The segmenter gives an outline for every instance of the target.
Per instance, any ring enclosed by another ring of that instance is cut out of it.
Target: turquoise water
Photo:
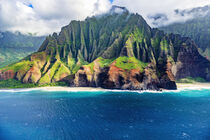
[[[0,140],[125,140],[183,140],[210,140],[210,90],[190,90],[178,92],[152,93],[124,92],[112,92],[108,91],[100,92],[58,92],[33,90],[31,91],[0,91]]]

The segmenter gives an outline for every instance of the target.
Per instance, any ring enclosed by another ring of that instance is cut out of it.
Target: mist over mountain
[[[162,26],[159,28],[165,31],[165,32],[170,33],[180,34],[183,36],[192,38],[198,46],[199,50],[200,53],[208,59],[210,59],[210,6],[203,6],[205,7],[201,7],[185,10],[176,10],[176,14],[180,16],[189,16],[189,14],[192,18],[184,22],[179,22],[164,26]]]
[[[205,17],[210,15],[210,5],[207,5],[202,7],[198,7],[187,9],[175,9],[173,13],[171,14],[163,13],[149,14],[148,17],[149,22],[155,27],[160,27],[169,25],[175,23],[185,23],[187,21],[199,18]]]
[[[198,7],[190,9],[181,10],[177,9],[175,11],[176,14],[179,15],[183,16],[190,15],[194,18],[203,17],[210,14],[210,5],[207,5],[203,7]]]

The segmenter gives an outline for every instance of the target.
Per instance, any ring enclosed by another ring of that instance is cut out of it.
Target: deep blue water
[[[125,140],[183,140],[210,140],[210,90],[191,90],[179,92],[157,93],[113,92],[106,91],[102,92],[52,92],[35,90],[31,91],[21,91],[17,92],[0,91],[0,140]]]

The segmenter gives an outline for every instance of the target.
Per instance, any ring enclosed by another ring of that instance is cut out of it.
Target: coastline
[[[87,87],[63,87],[59,86],[51,87],[44,87],[30,88],[26,88],[8,89],[0,89],[0,92],[3,91],[17,92],[22,91],[31,91],[35,90],[50,91],[69,91],[76,92],[83,91],[81,92],[88,91],[94,91],[92,92],[101,91],[113,91],[118,92],[122,91],[135,92],[157,92],[159,93],[167,91],[170,92],[170,91],[174,92],[184,90],[197,90],[206,89],[210,89],[210,83],[177,83],[177,90],[167,90],[157,91],[147,90],[143,91],[137,90],[126,90],[108,89],[99,88]]]
[[[188,90],[186,89],[193,90],[208,89],[210,89],[210,83],[176,83],[177,85],[177,89],[180,90]]]

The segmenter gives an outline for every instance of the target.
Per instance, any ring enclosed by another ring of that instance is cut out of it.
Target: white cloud
[[[102,13],[108,10],[111,5],[110,0],[0,0],[0,31],[19,31],[23,33],[38,33],[38,35],[43,35],[50,34],[53,32],[59,32],[61,27],[67,25],[72,20],[82,20],[89,16]],[[132,12],[136,12],[140,14],[151,24],[147,17],[149,15],[156,13],[167,13],[168,17],[170,17],[170,22],[176,21],[180,18],[175,16],[174,15],[173,9],[183,9],[205,5],[210,4],[210,0],[114,0],[113,4],[126,7]],[[33,5],[32,9],[29,5]]]
[[[96,14],[102,13],[106,11],[110,8],[111,4],[108,0],[0,0],[0,30],[3,31],[7,30],[8,31],[19,31],[25,33],[37,33],[40,35],[44,35],[59,31],[61,27],[67,25],[72,20],[82,20],[91,15]],[[33,8],[29,7],[30,4],[33,5]]]
[[[147,21],[150,25],[152,25],[150,20],[148,18],[149,15],[152,15],[158,13],[160,14],[165,13],[169,19],[168,23],[170,23],[182,20],[186,20],[190,18],[191,17],[184,17],[180,18],[180,16],[176,16],[174,13],[174,10],[177,9],[185,9],[197,7],[201,6],[208,5],[210,4],[210,0],[131,0],[115,0],[114,3],[114,4],[122,6],[126,6],[132,12],[141,14]]]

